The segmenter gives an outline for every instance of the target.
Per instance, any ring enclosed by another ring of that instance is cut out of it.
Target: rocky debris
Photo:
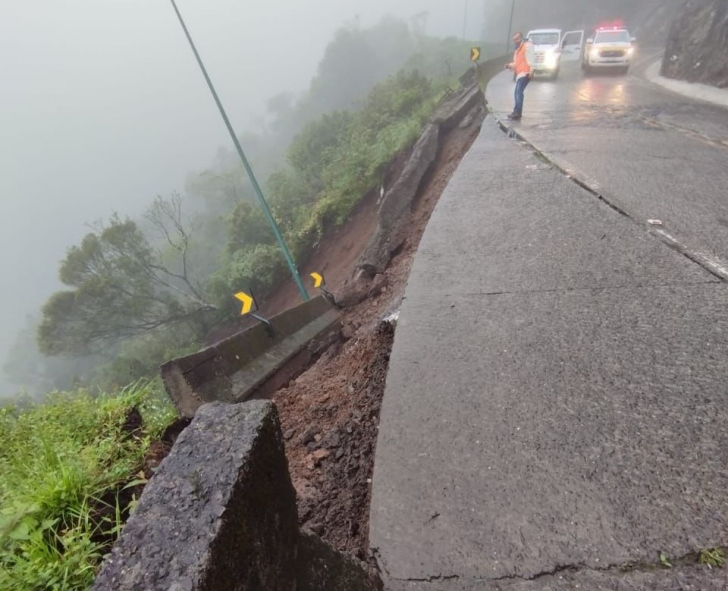
[[[427,125],[422,135],[414,147],[409,160],[398,180],[385,194],[379,210],[377,228],[359,262],[359,267],[369,274],[381,273],[386,269],[394,253],[402,244],[406,236],[405,227],[412,209],[413,202],[417,194],[423,179],[435,160],[439,148],[440,126],[432,123]],[[344,305],[341,299],[337,298],[340,305]]]
[[[378,574],[364,564],[336,551],[314,534],[326,532],[323,523],[313,523],[313,533],[299,531],[295,494],[288,469],[278,415],[274,405],[266,400],[234,405],[215,403],[202,406],[144,491],[137,510],[127,523],[121,537],[104,563],[93,587],[97,591],[130,591],[138,589],[153,591],[208,589],[227,591],[246,589],[317,591],[359,590],[376,591],[383,589]],[[330,451],[322,449],[313,454],[319,462],[328,458]]]
[[[674,22],[669,34],[662,65],[661,74],[666,77],[696,83],[702,83],[728,89],[728,2],[724,0],[690,0],[685,5],[680,15]]]
[[[479,119],[482,121],[482,119],[485,115],[485,109],[483,105],[478,105],[471,110],[460,123],[458,127],[461,129],[465,129],[471,126]]]
[[[368,517],[370,488],[379,411],[394,330],[390,324],[383,331],[378,321],[400,306],[413,257],[432,210],[462,157],[477,135],[478,127],[465,129],[456,128],[443,140],[433,171],[421,188],[407,230],[405,246],[383,275],[386,280],[378,297],[367,299],[343,312],[341,335],[305,373],[287,381],[287,386],[275,394],[283,426],[288,465],[298,497],[299,522],[313,529],[331,543],[353,555],[366,557],[368,550]],[[304,580],[316,573],[310,589],[360,589],[349,581],[337,588],[330,574],[348,563],[348,559],[322,564],[319,557],[328,553],[321,550],[308,564],[310,568],[304,575]],[[177,422],[164,433],[165,448],[155,457],[156,467],[191,421],[186,419]],[[360,250],[371,234],[363,230],[374,226],[376,214],[372,209],[370,216],[341,235],[349,245],[352,235],[362,236]],[[306,542],[314,534],[302,532],[299,538],[299,557],[321,546],[315,537],[312,545]],[[308,465],[308,459],[312,460],[309,443],[331,452],[318,466]],[[175,533],[156,546],[160,549],[177,549],[174,541],[185,536],[178,527]],[[209,459],[229,461],[228,455],[208,455],[202,465],[206,465]],[[291,302],[299,297],[293,282],[285,286],[293,295]],[[113,585],[105,587],[101,578],[95,589],[124,589]],[[337,252],[337,241],[330,237],[332,247],[325,252]],[[183,585],[173,584],[168,589],[190,588],[186,580]],[[306,445],[301,438],[309,430]],[[299,578],[299,591],[306,590]],[[372,589],[379,587],[375,576]],[[325,261],[316,267],[325,268]],[[352,267],[345,267],[347,276]],[[160,469],[151,482],[164,470]],[[153,590],[151,586],[137,587]],[[375,279],[369,274],[367,281]]]
[[[459,125],[462,120],[478,106],[483,107],[484,101],[482,93],[477,84],[470,84],[469,86],[463,87],[450,95],[435,112],[431,119],[432,123],[438,126],[441,133],[446,133]]]
[[[285,444],[298,495],[298,510],[301,523],[309,527],[324,527],[324,538],[337,549],[351,553],[361,559],[367,558],[368,542],[367,537],[370,488],[379,417],[394,330],[390,324],[381,322],[371,333],[346,343],[336,360],[331,361],[326,373],[337,378],[323,383],[304,373],[294,385],[277,393],[275,399],[287,428],[304,429],[305,439],[292,438]],[[316,448],[309,449],[313,441]],[[298,412],[290,412],[293,406]]]
[[[301,442],[303,445],[307,445],[311,443],[315,442],[317,433],[316,429],[313,427],[308,427],[303,433],[301,437]]]
[[[309,344],[307,348],[314,362],[319,357],[333,345],[342,338],[339,330],[331,330],[331,331],[315,339]]]
[[[273,395],[281,416],[284,432],[292,436],[286,440],[286,454],[298,499],[299,523],[322,532],[322,537],[336,548],[364,559],[369,551],[368,532],[369,499],[380,407],[394,330],[392,317],[385,324],[380,321],[400,309],[413,258],[432,211],[462,157],[477,136],[484,112],[470,126],[464,129],[457,127],[442,138],[436,162],[421,187],[406,225],[406,236],[402,247],[380,278],[360,270],[356,277],[361,283],[364,296],[360,303],[343,309],[341,317],[341,338],[325,351],[316,363]],[[370,231],[366,233],[359,227],[349,227],[345,233],[347,245],[352,235],[360,236],[362,250],[376,224],[376,210],[372,209],[369,218],[359,220]],[[353,256],[350,267],[341,270],[338,281],[330,280],[329,285],[337,295],[343,291],[345,279],[352,271],[357,259]],[[331,453],[316,466],[312,454],[319,448]],[[368,297],[371,286],[377,280],[379,295]],[[327,252],[337,252],[336,244],[330,243]],[[305,445],[300,437],[310,429]],[[290,284],[291,293],[296,294],[295,286]],[[325,267],[325,262],[319,261],[319,268]],[[385,184],[392,186],[395,177]]]
[[[342,288],[339,292],[336,297],[339,306],[343,308],[351,307],[356,305],[367,299],[376,297],[387,290],[388,280],[383,274],[370,275],[367,269],[359,269],[351,279],[347,280]]]
[[[477,84],[472,83],[451,94],[436,111],[413,149],[408,161],[398,179],[384,195],[378,213],[378,225],[358,263],[359,273],[336,299],[338,304],[345,307],[363,301],[365,290],[361,283],[364,278],[383,273],[394,256],[402,249],[408,233],[407,227],[414,207],[414,202],[423,182],[436,160],[444,135],[466,121],[465,127],[481,123],[484,112],[484,96]]]

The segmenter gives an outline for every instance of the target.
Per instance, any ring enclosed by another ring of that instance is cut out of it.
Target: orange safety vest
[[[515,52],[513,69],[517,77],[522,74],[531,72],[531,67],[528,63],[527,58],[527,45],[528,41],[524,41]]]

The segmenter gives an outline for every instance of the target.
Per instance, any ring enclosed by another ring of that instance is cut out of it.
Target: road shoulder
[[[397,330],[382,412],[374,474],[370,543],[393,589],[422,583],[433,589],[530,589],[550,573],[586,572],[581,577],[597,577],[605,569],[611,585],[630,564],[659,567],[659,553],[680,559],[701,548],[723,545],[726,528],[728,474],[720,451],[728,448],[722,425],[728,420],[728,412],[719,395],[728,375],[723,359],[728,355],[728,322],[719,311],[728,305],[728,289],[715,277],[653,236],[647,228],[618,213],[518,142],[506,138],[490,117],[436,208],[415,260]],[[648,579],[636,574],[623,589],[653,589]],[[700,577],[716,577],[699,568]]]
[[[669,91],[683,96],[689,98],[709,103],[726,108],[728,108],[728,89],[722,89],[708,85],[696,83],[691,83],[683,81],[670,79],[660,75],[661,60],[658,60],[647,68],[645,72],[645,76],[648,81],[661,87]]]

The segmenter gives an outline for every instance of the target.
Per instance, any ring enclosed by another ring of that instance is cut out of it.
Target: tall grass
[[[162,397],[156,385],[139,383],[115,394],[94,396],[84,391],[51,394],[44,403],[20,410],[11,406],[0,409],[0,588],[4,591],[66,591],[88,589],[103,555],[120,531],[124,507],[119,506],[118,493],[141,469],[149,446],[174,418],[174,411]],[[132,409],[139,409],[143,418],[144,431],[132,434],[124,426]]]

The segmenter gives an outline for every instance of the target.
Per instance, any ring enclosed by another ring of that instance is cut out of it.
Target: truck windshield
[[[595,43],[630,43],[631,39],[630,35],[627,31],[621,30],[623,31],[602,31],[598,32],[595,38]]]
[[[558,45],[559,41],[559,33],[555,32],[542,32],[540,33],[534,33],[529,36],[530,41],[535,45]]]

